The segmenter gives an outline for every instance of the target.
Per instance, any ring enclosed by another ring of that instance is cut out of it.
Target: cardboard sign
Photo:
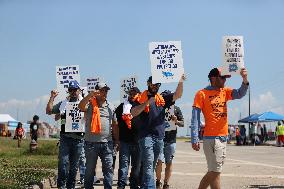
[[[137,81],[138,81],[136,76],[132,76],[134,77],[130,77],[121,79],[121,83],[120,86],[121,90],[120,95],[120,102],[124,102],[127,98],[128,100],[128,95],[127,93],[129,89],[133,87],[137,87]]]
[[[58,100],[56,101],[65,99],[67,96],[68,89],[69,83],[70,81],[75,80],[80,84],[80,80],[79,65],[73,65],[69,66],[56,66],[56,72],[57,86],[57,90],[59,93],[58,97],[55,99]]]
[[[165,119],[166,123],[165,126],[166,124],[165,131],[167,131],[176,130],[177,128],[177,127],[174,122],[173,120],[172,122],[172,117],[174,114],[174,105],[173,105],[168,108],[166,108],[165,113]]]
[[[223,48],[223,63],[221,67],[222,73],[222,75],[229,75],[240,74],[240,71],[243,67],[244,69],[244,54],[243,37],[241,36],[225,36],[224,35],[222,44]]]
[[[149,44],[149,48],[151,65],[151,70],[153,78],[152,84],[153,83],[163,83],[178,82],[184,72],[182,53],[181,45],[181,41],[169,41],[167,42],[152,42]]]
[[[66,117],[65,132],[85,132],[84,118],[84,114],[78,107],[79,102],[69,102],[66,106]]]

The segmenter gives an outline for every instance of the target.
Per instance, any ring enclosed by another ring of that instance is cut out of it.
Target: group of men
[[[168,92],[161,94],[157,93],[162,83],[152,83],[152,76],[147,81],[148,89],[141,93],[137,87],[133,87],[128,92],[128,100],[121,104],[115,109],[107,100],[107,94],[110,89],[106,83],[98,83],[95,88],[95,91],[90,92],[86,97],[80,99],[80,87],[78,81],[71,81],[68,88],[69,96],[64,100],[54,105],[54,101],[59,92],[53,90],[46,108],[46,114],[50,114],[60,115],[61,123],[60,143],[59,152],[58,175],[57,184],[58,188],[75,188],[75,179],[79,163],[79,157],[84,147],[86,160],[84,179],[84,188],[93,188],[94,178],[97,160],[99,156],[102,163],[103,180],[104,188],[112,188],[113,180],[113,152],[119,150],[118,188],[126,188],[128,177],[128,170],[131,160],[131,171],[129,181],[130,188],[155,188],[156,184],[154,178],[154,173],[158,158],[163,151],[164,147],[165,125],[165,114],[166,109],[173,105],[182,95],[185,76],[182,76],[174,93]],[[79,102],[78,108],[85,113],[85,133],[71,132],[65,132],[66,114],[66,107],[68,102]],[[174,156],[174,148],[171,151],[167,150],[169,158],[165,158],[168,165]],[[173,122],[181,126],[182,118],[178,120],[177,116],[172,116]],[[175,143],[176,127],[175,132],[171,132],[171,142]],[[169,188],[168,182],[169,175],[164,184],[164,188]]]
[[[176,100],[182,97],[183,89],[183,83],[186,79],[184,74],[180,79],[175,92],[165,91],[160,94],[158,93],[161,83],[152,83],[152,76],[147,81],[147,85],[148,89],[142,92],[136,87],[132,88],[128,91],[128,100],[120,104],[115,110],[107,100],[107,95],[110,88],[106,83],[98,83],[94,90],[81,100],[80,95],[80,87],[78,81],[71,81],[68,88],[69,96],[63,101],[55,105],[53,104],[58,92],[53,90],[46,108],[46,113],[60,115],[61,121],[61,126],[57,184],[58,188],[75,188],[75,179],[79,162],[79,158],[83,148],[85,149],[86,163],[84,186],[87,189],[93,188],[94,177],[97,159],[100,157],[102,164],[103,180],[104,188],[108,189],[112,188],[113,180],[113,152],[119,150],[118,189],[126,188],[129,166],[131,163],[131,171],[129,181],[130,188],[136,189],[137,188],[145,189],[156,188],[161,188],[165,189],[169,188],[169,180],[171,175],[172,165],[172,160],[174,156],[176,145],[176,126],[184,126],[183,119],[180,109],[174,105]],[[209,74],[210,86],[197,92],[194,101],[192,115],[192,148],[197,151],[201,148],[198,139],[198,130],[200,127],[200,113],[203,112],[205,118],[204,141],[203,146],[208,165],[208,172],[203,178],[200,184],[199,189],[206,188],[210,185],[213,188],[220,188],[220,174],[225,157],[226,145],[226,138],[228,134],[227,111],[227,107],[226,102],[229,100],[238,99],[245,95],[248,84],[246,69],[241,69],[241,75],[243,78],[243,83],[239,89],[232,89],[224,87],[227,76],[223,76],[218,68],[213,68]],[[85,113],[85,133],[79,133],[65,132],[66,112],[66,104],[69,102],[79,102],[78,108]],[[173,105],[175,114],[170,121],[175,122],[172,126],[165,122],[166,109],[170,109]],[[165,176],[163,186],[161,182],[162,161],[166,162]],[[155,180],[155,170],[156,172],[156,183]]]

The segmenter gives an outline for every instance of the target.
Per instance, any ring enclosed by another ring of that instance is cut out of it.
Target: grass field
[[[50,176],[54,176],[55,170],[57,169],[57,165],[58,147],[56,146],[57,140],[39,140],[37,150],[31,153],[29,147],[30,140],[23,140],[20,148],[17,147],[17,140],[9,138],[0,137],[0,189],[9,188],[9,189],[24,188],[31,185],[35,184],[39,184],[42,179]]]

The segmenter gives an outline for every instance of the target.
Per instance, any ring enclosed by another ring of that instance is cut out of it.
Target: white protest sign
[[[170,106],[170,107],[165,109],[165,121],[167,122],[166,124],[165,131],[167,131],[176,130],[177,128],[177,127],[172,119],[172,116],[174,116],[174,105]]]
[[[65,132],[85,132],[84,118],[84,114],[78,107],[79,102],[68,102],[66,108],[66,117]]]
[[[222,52],[223,56],[223,63],[221,67],[222,71],[222,75],[229,75],[240,74],[240,71],[243,67],[244,69],[244,54],[243,37],[241,36],[223,36],[222,46],[223,50]]]
[[[56,73],[57,85],[57,89],[59,93],[58,97],[55,99],[59,100],[62,100],[66,98],[67,97],[68,87],[70,81],[75,80],[80,84],[80,80],[79,65],[73,65],[69,66],[56,66]]]
[[[120,95],[120,101],[123,102],[128,98],[128,94],[127,93],[129,89],[133,87],[137,87],[137,81],[138,81],[136,76],[131,76],[133,77],[129,77],[121,79],[120,86],[121,90]]]
[[[151,67],[152,77],[153,75],[152,83],[163,83],[178,82],[184,72],[182,53],[181,45],[181,41],[169,41],[167,42],[151,42],[149,45],[150,59],[151,63]]]
[[[87,91],[90,92],[95,90],[95,86],[98,85],[96,84],[100,82],[100,78],[98,77],[96,78],[88,78],[86,79],[87,85]]]

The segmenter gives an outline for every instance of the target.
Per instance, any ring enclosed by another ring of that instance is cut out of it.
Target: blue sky
[[[252,113],[269,110],[284,114],[284,108],[282,84],[284,77],[284,58],[283,53],[284,35],[284,1],[278,0],[237,0],[221,0],[217,1],[203,0],[199,1],[183,0],[170,1],[166,0],[154,0],[135,1],[131,0],[111,1],[46,1],[40,0],[28,1],[0,0],[0,76],[1,82],[0,113],[8,113],[22,121],[29,119],[36,113],[40,115],[42,119],[50,121],[44,113],[44,109],[51,89],[56,88],[55,65],[80,65],[81,81],[90,76],[99,76],[104,78],[111,87],[109,99],[114,102],[119,101],[119,79],[131,75],[137,75],[139,79],[139,88],[146,89],[146,80],[150,73],[150,61],[148,51],[148,42],[157,41],[182,40],[184,66],[188,79],[185,84],[183,97],[178,103],[188,118],[195,92],[208,84],[207,76],[210,69],[221,64],[221,49],[222,35],[244,35],[245,65],[249,72],[249,78],[251,85]],[[234,124],[240,116],[248,115],[248,96],[243,99],[229,104],[229,121]],[[241,77],[235,76],[227,81],[227,85],[237,88],[241,81]],[[161,88],[175,90],[176,84],[164,84]]]

